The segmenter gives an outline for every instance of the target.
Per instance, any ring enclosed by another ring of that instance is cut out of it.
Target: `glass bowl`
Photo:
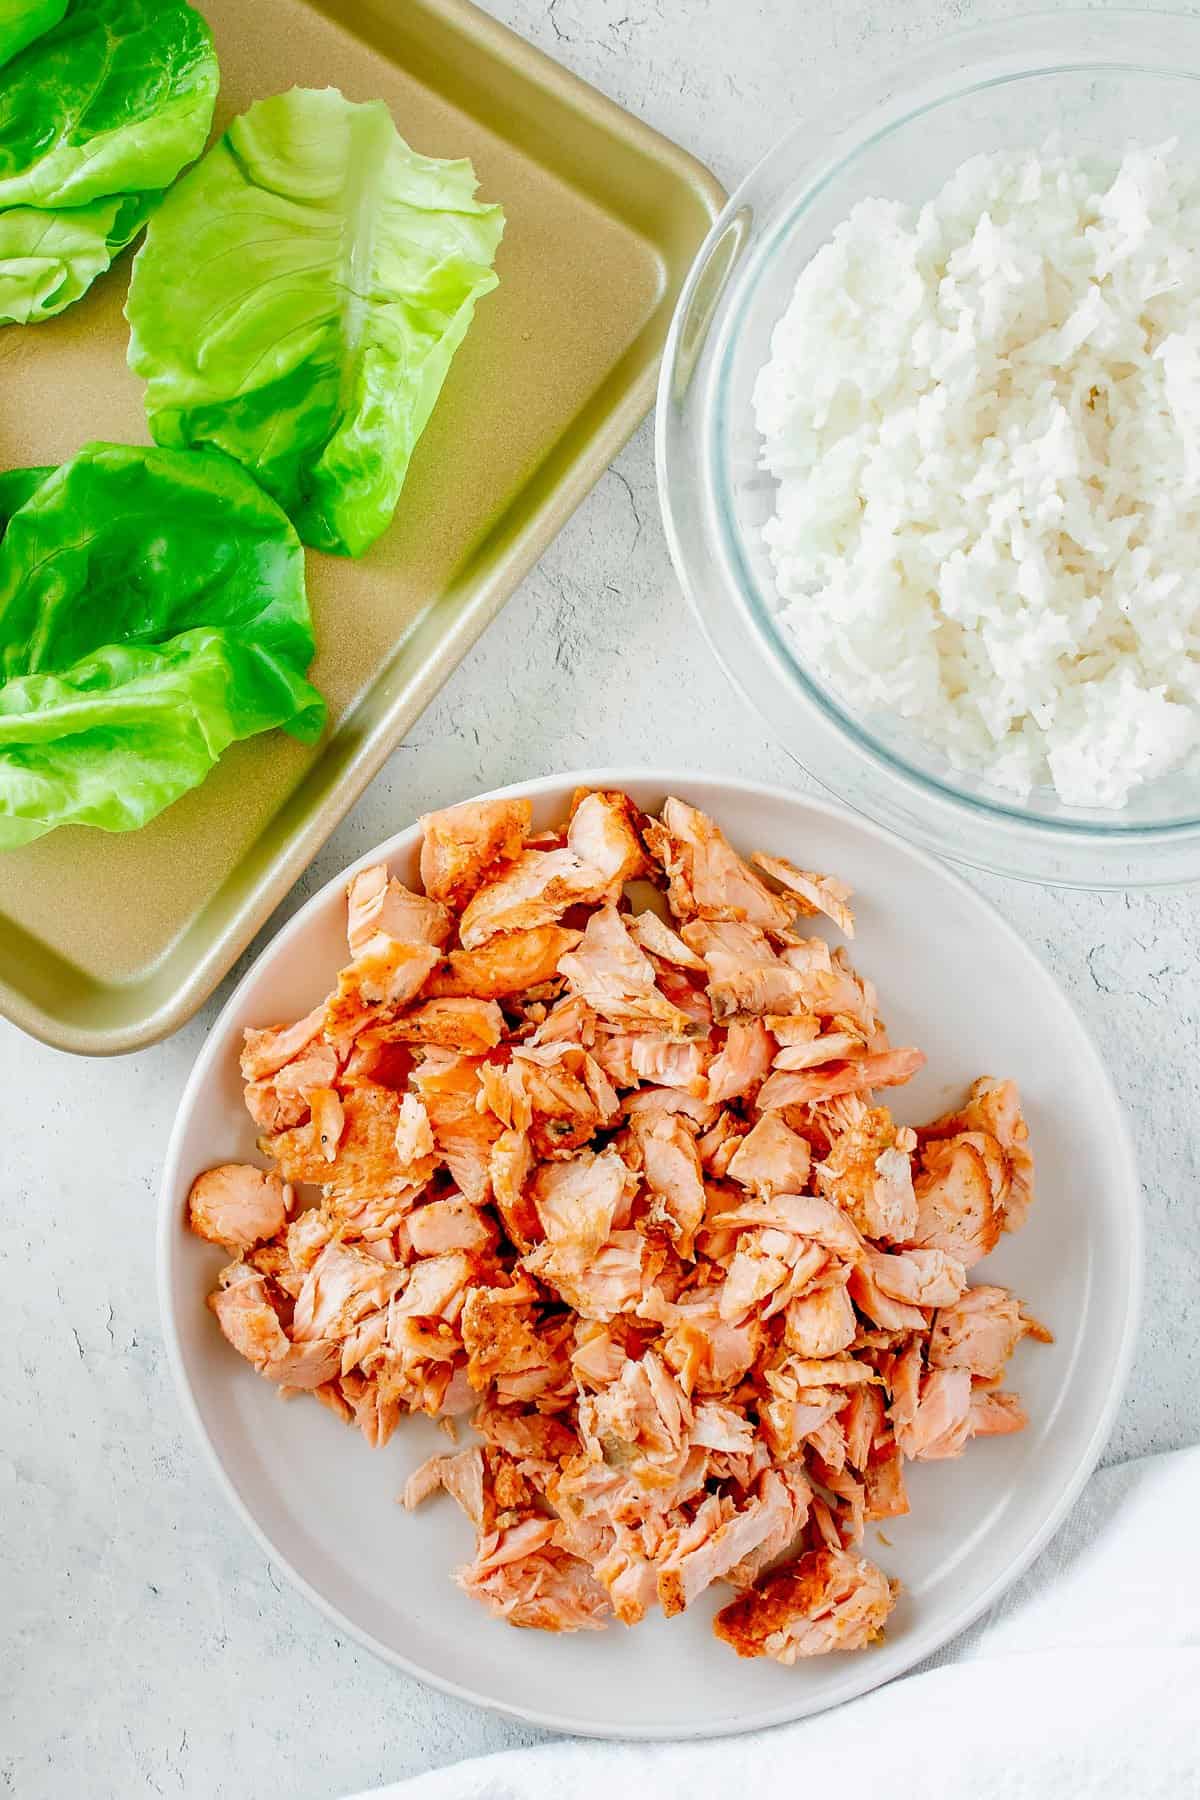
[[[860,199],[878,196],[917,204],[933,196],[956,167],[976,152],[1037,146],[1057,131],[1064,146],[1117,156],[1127,143],[1178,139],[1181,151],[1200,163],[1200,18],[1123,11],[1041,14],[954,35],[886,79],[807,116],[736,191],[697,258],[680,300],[664,359],[657,412],[657,462],[662,509],[674,564],[707,638],[729,676],[804,768],[847,803],[941,855],[1002,874],[1062,885],[1105,889],[1176,883],[1200,878],[1200,776],[1181,770],[1135,790],[1122,811],[1066,806],[1050,788],[1035,789],[1024,801],[952,766],[903,722],[857,712],[806,669],[776,625],[778,598],[761,531],[773,508],[775,483],[763,469],[751,400],[753,385],[801,270]]]

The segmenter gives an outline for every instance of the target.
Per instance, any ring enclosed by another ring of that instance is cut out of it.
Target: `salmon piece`
[[[1028,1424],[1028,1418],[1015,1394],[975,1387],[970,1395],[969,1422],[972,1436],[1004,1435],[1022,1430]]]
[[[788,1014],[764,1014],[763,1023],[780,1048],[790,1048],[808,1044],[818,1037],[822,1028],[820,1018],[814,1013],[801,1012]]]
[[[970,1410],[972,1387],[970,1373],[960,1369],[933,1369],[920,1377],[917,1403],[911,1417],[898,1418],[895,1406],[891,1412],[897,1446],[908,1459],[935,1460],[959,1456],[970,1436]]]
[[[436,948],[427,944],[407,944],[378,933],[339,974],[336,989],[326,1003],[324,1028],[326,1037],[342,1057],[347,1054],[359,1031],[389,1018],[415,998],[440,959]]]
[[[755,1446],[755,1429],[751,1420],[734,1405],[715,1400],[707,1400],[695,1405],[691,1441],[694,1446],[738,1456],[752,1454]]]
[[[635,810],[626,795],[595,790],[579,799],[573,810],[567,832],[567,847],[582,863],[599,872],[606,884],[601,897],[615,904],[626,882],[646,873],[647,863],[634,823]]]
[[[758,1346],[759,1329],[756,1321],[741,1325],[725,1322],[720,1313],[721,1286],[717,1286],[688,1292],[681,1303],[670,1302],[656,1287],[648,1290],[637,1305],[638,1317],[661,1325],[665,1332],[659,1343],[664,1360],[676,1371],[687,1391],[724,1393],[745,1375],[754,1362]]]
[[[844,1433],[837,1417],[833,1415],[809,1432],[805,1440],[810,1452],[809,1465],[813,1476],[829,1493],[849,1500],[853,1516],[843,1524],[842,1508],[830,1505],[827,1525],[823,1520],[821,1526],[825,1541],[836,1547],[861,1540],[863,1503],[861,1497],[861,1485],[846,1471],[846,1446]],[[823,1498],[814,1504],[814,1523],[817,1506],[824,1507],[828,1504]]]
[[[983,1285],[960,1291],[950,1303],[943,1304],[934,1319],[928,1351],[930,1367],[966,1369],[972,1376],[987,1381],[999,1380],[1020,1339],[1029,1333],[1045,1341],[1053,1341],[1050,1333],[1022,1314],[1018,1301],[1003,1288]]]
[[[506,1566],[520,1562],[552,1542],[555,1534],[555,1525],[550,1519],[531,1517],[502,1530],[485,1535],[478,1545],[476,1561],[471,1572],[475,1578],[482,1578]]]
[[[607,1591],[614,1616],[621,1623],[629,1627],[640,1622],[657,1600],[657,1583],[655,1567],[641,1552],[636,1533],[619,1524],[612,1528],[612,1541],[605,1552],[592,1563],[594,1574]]]
[[[725,1572],[724,1580],[738,1589],[751,1588],[766,1569],[795,1545],[806,1522],[813,1494],[802,1463],[796,1460],[767,1469],[758,1482],[758,1493],[771,1510],[771,1528],[754,1550]]]
[[[521,1412],[486,1401],[480,1404],[473,1420],[474,1427],[485,1440],[520,1462],[539,1461],[548,1463],[559,1462],[578,1453],[580,1447],[577,1435],[560,1417],[534,1412]]]
[[[388,1442],[396,1427],[404,1410],[419,1410],[418,1396],[384,1387],[378,1382],[356,1373],[341,1377],[338,1385],[341,1396],[351,1411],[352,1421],[372,1448],[380,1448]]]
[[[779,1462],[794,1458],[812,1442],[813,1435],[834,1419],[844,1403],[845,1396],[836,1390],[814,1389],[799,1396],[783,1392],[760,1404],[759,1413],[764,1439],[773,1457]]]
[[[744,1135],[740,1128],[741,1121],[731,1112],[722,1112],[713,1127],[699,1137],[697,1144],[702,1166],[707,1174],[717,1179],[723,1179],[727,1174],[729,1164],[743,1140]]]
[[[684,925],[682,932],[685,942],[703,958],[708,974],[708,993],[715,1021],[723,1022],[745,1014],[785,1013],[800,1006],[807,990],[806,978],[776,955],[763,930],[749,923],[701,920]]]
[[[477,950],[496,934],[524,931],[555,923],[570,906],[598,902],[611,886],[605,875],[582,860],[570,849],[526,850],[478,888],[459,919],[459,939],[465,950]]]
[[[730,1021],[720,1050],[707,1069],[707,1098],[711,1104],[722,1104],[732,1099],[749,1095],[769,1074],[776,1047],[776,1041],[759,1019]]]
[[[706,1191],[696,1140],[676,1116],[655,1119],[634,1121],[634,1133],[642,1154],[645,1183],[654,1197],[647,1216],[648,1222],[663,1227],[681,1257],[692,1258],[695,1234],[705,1215]]]
[[[533,1121],[533,1106],[528,1087],[526,1066],[512,1059],[505,1061],[486,1059],[479,1064],[478,1076],[484,1106],[507,1128],[523,1134],[528,1134]]]
[[[751,1555],[777,1531],[781,1518],[790,1521],[793,1512],[788,1496],[781,1486],[762,1497],[753,1497],[740,1511],[728,1500],[711,1495],[703,1501],[693,1520],[658,1567],[657,1584],[659,1600],[668,1618],[686,1609],[706,1589]]]
[[[626,1360],[625,1346],[612,1335],[608,1327],[596,1321],[580,1321],[575,1325],[575,1345],[571,1353],[571,1364],[580,1389],[605,1387],[618,1380]]]
[[[777,895],[732,848],[716,824],[703,813],[672,796],[663,807],[660,828],[646,838],[651,850],[669,878],[668,900],[675,917],[742,921],[768,929],[784,930],[790,925],[795,909]]]
[[[854,1389],[839,1419],[844,1434],[847,1460],[858,1471],[866,1471],[878,1441],[883,1438],[885,1429],[884,1402],[878,1387],[861,1386]]]
[[[582,933],[556,925],[546,925],[535,929],[494,936],[477,951],[451,950],[427,983],[426,991],[430,997],[460,997],[482,999],[500,999],[538,987],[556,977],[559,961],[580,942]]]
[[[405,1014],[387,1028],[396,1040],[424,1044],[469,1053],[482,1053],[499,1045],[505,1030],[504,1015],[495,1000],[481,1000],[463,997],[447,997],[428,1000]]]
[[[906,1515],[910,1510],[903,1472],[903,1458],[894,1440],[890,1438],[885,1444],[874,1451],[863,1473],[865,1509],[864,1516],[867,1522]]]
[[[610,1465],[622,1459],[613,1445],[621,1445],[645,1458],[672,1459],[685,1447],[693,1422],[692,1404],[677,1379],[654,1351],[648,1349],[640,1360],[626,1359],[618,1380],[609,1387],[581,1400],[579,1410],[580,1433],[586,1447],[602,1448]]]
[[[819,1359],[808,1359],[791,1355],[785,1366],[789,1379],[800,1388],[850,1388],[856,1385],[875,1382],[879,1379],[872,1367],[851,1357],[836,1356]],[[841,1397],[837,1411],[845,1401]]]
[[[922,1344],[918,1338],[911,1336],[896,1356],[889,1369],[884,1365],[887,1386],[890,1391],[889,1422],[894,1432],[897,1426],[908,1428],[915,1419],[920,1396],[920,1383],[924,1368]]]
[[[774,1068],[793,1072],[813,1068],[821,1068],[833,1062],[840,1062],[860,1056],[865,1050],[864,1040],[858,1032],[836,1031],[821,1033],[806,1042],[789,1045],[780,1050],[774,1060]]]
[[[627,930],[635,943],[645,952],[679,968],[699,973],[705,973],[704,960],[685,943],[683,939],[653,911],[647,910],[629,917],[626,921]]]
[[[874,1089],[904,1084],[924,1067],[925,1054],[914,1046],[861,1057],[803,1073],[775,1072],[760,1090],[757,1103],[763,1111],[819,1102],[842,1095],[868,1093]]]
[[[467,1376],[473,1388],[481,1392],[500,1375],[520,1374],[541,1365],[545,1353],[536,1333],[532,1289],[527,1283],[517,1283],[508,1288],[473,1286],[467,1292],[461,1319],[462,1340],[468,1356]]]
[[[351,956],[357,956],[378,932],[399,941],[414,944],[444,945],[452,931],[452,921],[448,910],[435,900],[413,892],[392,877],[385,865],[374,865],[358,872],[348,884],[347,940]]]
[[[884,1294],[913,1306],[922,1308],[953,1307],[966,1288],[966,1274],[963,1263],[937,1248],[889,1253],[868,1252],[867,1261],[874,1281]]]
[[[533,1164],[528,1139],[523,1132],[508,1129],[503,1131],[492,1146],[489,1162],[489,1176],[493,1199],[506,1232],[520,1253],[526,1253],[542,1235],[540,1221],[532,1199],[526,1192],[526,1183]]]
[[[911,1241],[917,1229],[918,1210],[913,1185],[910,1153],[916,1142],[912,1131],[897,1127],[886,1109],[869,1109],[860,1122],[837,1136],[827,1157],[814,1170],[818,1189],[847,1209],[861,1233],[872,1239],[899,1242]]]
[[[823,1018],[849,1021],[868,1041],[880,1030],[877,993],[872,983],[859,975],[853,968],[843,947],[838,947],[831,952],[823,940],[813,939],[781,950],[781,958],[794,968],[807,970],[809,983],[809,1010]]]
[[[420,859],[420,876],[426,895],[456,910],[461,909],[484,880],[499,864],[513,861],[520,855],[531,826],[532,808],[529,799],[498,799],[464,804],[425,815],[420,820],[424,835]]]
[[[247,1083],[264,1080],[275,1074],[320,1038],[324,1027],[324,1007],[323,1003],[292,1026],[279,1025],[262,1029],[246,1028],[243,1034],[244,1043],[239,1062],[243,1078]]]
[[[534,1155],[550,1158],[566,1157],[577,1147],[586,1144],[596,1131],[617,1121],[620,1111],[620,1100],[597,1062],[587,1054],[568,1044],[516,1048],[507,1085],[514,1098],[511,1125],[528,1131]],[[489,1102],[502,1118],[503,1112],[489,1092]]]
[[[195,1235],[235,1253],[244,1253],[284,1230],[293,1202],[292,1190],[275,1171],[269,1173],[252,1166],[229,1163],[204,1171],[192,1184],[187,1203],[187,1223]]]
[[[480,1532],[491,1527],[485,1524],[484,1461],[482,1449],[476,1446],[453,1455],[440,1454],[430,1457],[409,1476],[402,1493],[402,1503],[408,1511],[414,1510],[434,1494],[443,1491],[451,1495]]]
[[[409,1237],[415,1252],[422,1257],[455,1250],[481,1251],[493,1248],[498,1236],[497,1230],[488,1218],[461,1196],[453,1195],[417,1206],[407,1217],[406,1223]]]
[[[632,940],[615,908],[606,904],[591,915],[578,948],[560,958],[558,967],[573,992],[583,998],[592,1010],[610,1022],[631,1029],[656,1028],[680,1037],[687,1035],[692,1024],[687,1015],[666,999],[658,989],[652,964]]]
[[[296,1302],[291,1334],[295,1343],[344,1338],[368,1313],[382,1309],[408,1278],[404,1267],[389,1266],[353,1246],[332,1240],[319,1254],[306,1277]]]
[[[610,1082],[618,1089],[633,1089],[640,1086],[642,1078],[633,1061],[633,1046],[643,1034],[624,1032],[614,1027],[602,1027],[595,1049],[596,1059]],[[659,1037],[656,1042],[663,1045],[677,1042]]]
[[[425,1062],[413,1072],[412,1083],[424,1105],[438,1151],[443,1156],[459,1188],[474,1204],[482,1204],[489,1196],[491,1150],[503,1127],[493,1114],[478,1107],[481,1092],[478,1059],[441,1051],[431,1053]]]
[[[292,1219],[286,1230],[286,1257],[291,1268],[302,1273],[310,1269],[320,1252],[336,1233],[336,1223],[323,1207],[306,1209]]]
[[[611,1235],[617,1216],[628,1211],[628,1197],[636,1181],[615,1148],[610,1146],[599,1155],[587,1150],[565,1162],[541,1164],[533,1179],[530,1192],[544,1235],[556,1249],[577,1250],[586,1256],[598,1251]]]
[[[339,1145],[345,1126],[345,1113],[339,1096],[333,1088],[314,1088],[309,1095],[312,1133],[323,1157],[328,1164],[336,1160]]]
[[[409,1267],[407,1283],[392,1301],[388,1329],[389,1341],[403,1340],[403,1333],[397,1331],[397,1322],[407,1320],[460,1320],[465,1311],[467,1290],[476,1273],[476,1262],[464,1252],[452,1251],[422,1258]]]
[[[413,1048],[392,1035],[391,1022],[386,1021],[376,1026],[369,1026],[357,1033],[337,1083],[341,1089],[364,1082],[389,1088],[401,1094],[405,1091],[415,1058]]]
[[[550,1009],[545,1018],[529,1038],[530,1046],[541,1047],[553,1043],[563,1042],[590,1050],[595,1046],[597,1038],[597,1018],[585,1002],[577,996],[569,996],[558,1000]],[[577,932],[576,939],[583,935]]]
[[[878,1285],[874,1277],[872,1259],[866,1258],[851,1270],[848,1286],[851,1296],[861,1313],[876,1326],[885,1331],[909,1331],[924,1332],[928,1327],[928,1318],[919,1306],[898,1299],[884,1292]]]
[[[672,963],[655,957],[650,957],[659,990],[669,1002],[685,1014],[698,1035],[708,1036],[714,1023],[712,1007],[705,988],[697,985],[693,975]]]
[[[400,1120],[400,1098],[392,1090],[364,1082],[341,1095],[342,1126],[333,1163],[328,1162],[321,1140],[319,1121],[310,1120],[307,1124],[261,1139],[261,1148],[276,1161],[285,1181],[321,1185],[332,1198],[360,1199],[364,1192],[378,1196],[400,1197],[410,1184],[395,1155],[395,1133]]]
[[[898,1592],[876,1566],[843,1550],[825,1547],[807,1552],[791,1564],[765,1577],[758,1586],[721,1609],[714,1622],[713,1631],[742,1657],[769,1656],[789,1667],[799,1658],[842,1650],[856,1650],[880,1639]]]
[[[647,1087],[626,1097],[622,1103],[622,1109],[631,1123],[674,1116],[690,1121],[698,1131],[705,1131],[716,1122],[718,1109],[707,1101],[680,1089],[657,1087]]]
[[[408,1280],[408,1270],[397,1264],[388,1264],[351,1244],[340,1244],[336,1238],[324,1247],[304,1278],[291,1320],[291,1335],[296,1343],[306,1343],[319,1337],[345,1337],[370,1312],[378,1312]]]
[[[248,1083],[244,1090],[244,1101],[251,1117],[262,1130],[277,1131],[302,1123],[311,1111],[310,1096],[314,1089],[331,1087],[338,1075],[339,1060],[332,1046],[324,1042],[312,1043],[272,1075]]]
[[[221,1284],[207,1300],[228,1342],[268,1380],[297,1389],[312,1389],[322,1386],[338,1373],[341,1347],[335,1339],[293,1344],[284,1330],[270,1298],[268,1279],[243,1264],[236,1264],[222,1272]]]
[[[606,1244],[592,1256],[547,1244],[540,1245],[524,1258],[524,1267],[557,1292],[561,1299],[585,1319],[610,1320],[618,1314],[634,1309],[661,1267],[664,1256],[652,1248],[642,1234],[631,1230],[614,1232]]]
[[[1029,1149],[1029,1131],[1022,1114],[1016,1083],[983,1076],[972,1085],[966,1104],[958,1113],[948,1115],[923,1128],[918,1135],[924,1141],[967,1133],[985,1134],[995,1140],[1004,1159],[1005,1177],[999,1199],[1004,1211],[1004,1229],[1015,1230],[1023,1223],[1034,1196],[1032,1155]]]
[[[492,1567],[486,1559],[459,1571],[455,1579],[465,1592],[482,1601],[493,1614],[513,1626],[559,1632],[604,1628],[611,1613],[607,1596],[586,1562],[552,1546],[546,1538],[544,1548]],[[540,1527],[543,1521],[528,1521]]]
[[[637,1080],[669,1087],[678,1087],[697,1097],[706,1098],[708,1086],[706,1072],[712,1054],[708,1044],[695,1040],[683,1042],[652,1033],[629,1034],[627,1039],[629,1063]]]
[[[1001,1233],[1003,1217],[980,1143],[963,1136],[928,1143],[922,1151],[921,1168],[913,1184],[917,1205],[917,1225],[912,1237],[919,1246],[944,1250],[969,1268],[994,1248]]]
[[[717,1213],[711,1221],[718,1228],[747,1229],[770,1229],[814,1240],[840,1257],[856,1260],[862,1256],[864,1249],[863,1241],[850,1219],[829,1201],[815,1195],[775,1194],[767,1198],[754,1198]]]
[[[807,1185],[812,1154],[806,1140],[793,1132],[774,1113],[765,1113],[742,1140],[727,1169],[732,1179],[768,1197],[776,1193],[800,1194]]]
[[[855,936],[854,918],[848,903],[854,890],[835,878],[798,869],[787,860],[756,852],[751,859],[753,863],[786,890],[796,912],[809,917],[824,913],[851,939]]]
[[[789,1348],[805,1359],[823,1359],[835,1356],[853,1343],[857,1333],[857,1319],[845,1286],[838,1285],[817,1290],[811,1294],[790,1300],[785,1311],[785,1341]]]
[[[410,1180],[427,1179],[433,1167],[440,1163],[428,1115],[423,1103],[415,1094],[405,1093],[400,1100],[393,1141],[397,1161]]]
[[[751,1238],[739,1247],[729,1264],[719,1303],[720,1318],[728,1323],[736,1323],[746,1318],[749,1313],[776,1292],[788,1279],[792,1265],[791,1246],[785,1238],[776,1252]]]

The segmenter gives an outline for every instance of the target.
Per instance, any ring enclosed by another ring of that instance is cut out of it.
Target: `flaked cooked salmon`
[[[714,1628],[741,1656],[799,1657],[864,1647],[882,1634],[897,1588],[859,1549],[867,1523],[907,1512],[904,1461],[957,1457],[974,1438],[1020,1431],[1026,1414],[1000,1382],[1021,1339],[1050,1336],[1004,1288],[970,1281],[970,1269],[1022,1221],[1034,1194],[1029,1134],[1011,1081],[976,1080],[959,1108],[917,1129],[898,1123],[877,1096],[920,1071],[922,1051],[889,1042],[875,988],[811,924],[824,918],[851,937],[850,891],[836,878],[763,853],[746,862],[710,818],[676,797],[652,820],[623,793],[579,791],[559,828],[533,834],[528,801],[484,801],[427,816],[418,893],[379,863],[356,873],[347,890],[348,961],[327,999],[299,1021],[246,1031],[240,1071],[267,1168],[225,1162],[197,1176],[187,1203],[190,1228],[233,1256],[208,1301],[222,1332],[253,1368],[285,1390],[306,1390],[381,1447],[410,1412],[473,1423],[476,1441],[425,1461],[403,1486],[407,1508],[448,1493],[476,1533],[475,1553],[455,1578],[498,1618],[524,1628],[571,1632],[684,1611],[712,1587],[735,1590]]]

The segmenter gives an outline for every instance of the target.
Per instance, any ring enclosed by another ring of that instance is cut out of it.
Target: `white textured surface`
[[[152,1212],[166,1134],[186,1071],[226,989],[173,1041],[135,1058],[91,1063],[47,1051],[0,1024],[0,1245],[6,1328],[0,1340],[0,1792],[32,1800],[180,1793],[206,1800],[328,1800],[379,1781],[536,1737],[402,1678],[343,1642],[268,1567],[224,1507],[191,1440],[182,1434],[161,1349],[154,1297]],[[284,912],[362,851],[428,806],[549,769],[640,760],[791,782],[796,772],[727,688],[695,636],[674,581],[657,517],[650,432],[644,427],[318,859]],[[1200,1144],[1194,1100],[1200,1055],[1200,895],[1092,897],[979,881],[1056,970],[1087,1020],[1130,1108],[1141,1153],[1149,1231],[1146,1312],[1141,1349],[1109,1458],[1200,1441]],[[1023,5],[909,0],[491,0],[492,10],[706,159],[731,186],[814,96],[848,84],[956,25],[1026,10]]]

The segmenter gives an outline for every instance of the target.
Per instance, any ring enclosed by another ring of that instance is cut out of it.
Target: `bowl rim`
[[[726,417],[730,352],[762,276],[810,204],[862,151],[949,101],[1010,81],[1097,68],[1200,82],[1200,16],[1160,10],[1068,8],[968,26],[893,63],[851,94],[842,88],[784,134],[738,185],[699,251],[679,299],[664,350],[655,420],[656,471],[661,513],[674,569],[706,641],[738,692],[773,728],[793,757],[839,799],[944,856],[1011,877],[1093,889],[1182,884],[1200,878],[1200,810],[1161,822],[1130,819],[1118,809],[1071,808],[1050,816],[994,789],[977,793],[964,783],[985,778],[967,770],[925,768],[852,715],[839,695],[806,670],[782,636],[751,567],[729,500]],[[683,411],[706,347],[713,361],[695,419],[684,420]],[[706,493],[698,535],[681,520],[688,484]],[[777,170],[791,159],[800,171],[778,192]],[[1182,32],[1195,48],[1194,64],[1181,64],[1178,40]],[[769,198],[760,218],[757,199],[765,190]]]
[[[637,766],[543,775],[467,798],[539,798],[580,787],[624,789],[636,784],[681,794],[700,784],[718,785],[733,803],[741,795],[852,822],[856,830],[892,849],[898,847],[932,874],[965,893],[990,914],[995,928],[1057,991],[1091,1064],[1090,1078],[1107,1100],[1121,1167],[1118,1187],[1128,1195],[1122,1250],[1123,1316],[1111,1350],[1111,1380],[1087,1441],[1037,1530],[985,1589],[933,1628],[915,1628],[903,1662],[883,1678],[874,1677],[875,1657],[861,1658],[852,1666],[843,1690],[832,1700],[774,1706],[732,1727],[724,1722],[692,1726],[683,1734],[688,1740],[737,1735],[794,1721],[861,1697],[888,1680],[904,1676],[979,1618],[1025,1571],[1061,1525],[1096,1466],[1108,1440],[1127,1385],[1139,1331],[1144,1285],[1144,1219],[1136,1155],[1126,1112],[1091,1033],[1062,984],[998,908],[946,862],[845,806],[773,784],[705,772]],[[303,933],[316,913],[362,868],[413,849],[418,819],[353,860],[321,886],[257,954],[210,1027],[182,1091],[171,1130],[160,1183],[156,1237],[156,1287],[162,1335],[178,1399],[217,1486],[260,1550],[336,1629],[385,1662],[459,1700],[546,1730],[594,1738],[658,1741],[682,1737],[677,1728],[588,1719],[499,1700],[425,1668],[372,1635],[327,1598],[277,1548],[242,1497],[208,1433],[188,1375],[173,1302],[173,1278],[178,1250],[187,1241],[181,1206],[186,1194],[183,1149],[194,1098],[223,1053],[244,993],[266,964]]]

